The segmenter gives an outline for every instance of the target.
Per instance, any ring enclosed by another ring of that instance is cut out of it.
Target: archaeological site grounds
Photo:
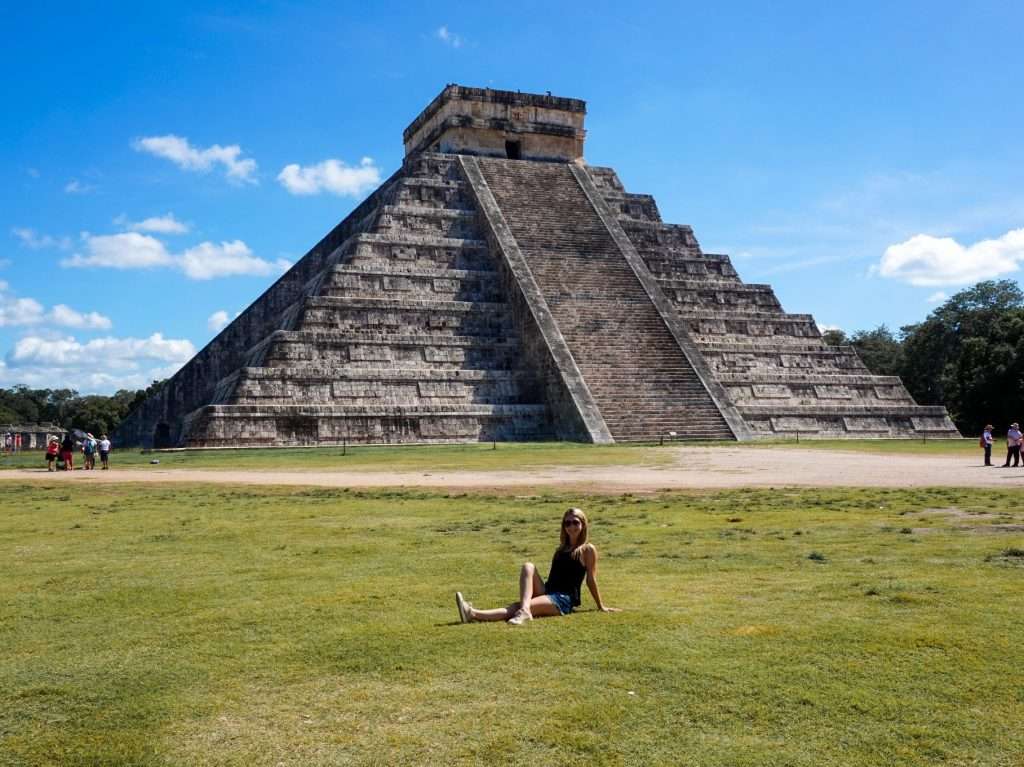
[[[16,766],[343,765],[691,765],[730,767],[853,765],[1022,765],[1024,709],[1024,469],[984,469],[975,440],[962,440],[944,408],[916,404],[898,378],[872,375],[851,348],[827,346],[810,315],[785,313],[770,286],[743,283],[727,256],[703,253],[690,227],[663,222],[653,197],[625,190],[615,170],[583,162],[585,103],[575,99],[453,86],[446,87],[406,129],[404,165],[127,419],[116,436],[111,472],[47,473],[33,452],[0,459],[0,764]],[[526,623],[461,623],[452,599],[457,589],[481,607],[514,601],[519,567],[529,559],[546,575],[564,510],[572,505],[589,514],[603,600],[622,612],[600,613],[586,592],[576,614]]]

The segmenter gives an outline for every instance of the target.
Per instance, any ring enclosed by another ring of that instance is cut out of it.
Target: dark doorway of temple
[[[521,159],[521,145],[519,141],[506,141],[505,143],[506,155],[508,159],[514,159],[516,160]]]
[[[154,431],[153,446],[156,449],[162,449],[172,447],[171,441],[170,426],[166,423],[159,423]]]

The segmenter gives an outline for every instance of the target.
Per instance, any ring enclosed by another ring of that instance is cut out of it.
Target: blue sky
[[[344,216],[402,161],[401,129],[449,82],[574,96],[588,101],[586,159],[593,164],[614,166],[630,191],[654,193],[666,222],[691,224],[705,251],[729,253],[745,282],[771,282],[788,311],[812,313],[820,324],[852,330],[920,321],[942,297],[983,278],[1017,277],[1024,254],[1024,52],[1024,6],[1013,3],[466,3],[107,3],[88,13],[78,3],[3,3],[2,8],[0,159],[0,383],[106,392],[140,386],[174,371]]]

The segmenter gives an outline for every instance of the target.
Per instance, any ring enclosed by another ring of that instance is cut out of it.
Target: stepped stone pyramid
[[[652,196],[626,192],[613,169],[584,164],[584,101],[450,85],[404,130],[405,160],[397,171],[126,420],[116,436],[119,444],[158,447],[568,439],[603,443],[660,438],[741,439],[778,435],[845,437],[959,436],[944,408],[917,406],[898,378],[871,375],[852,348],[826,346],[811,315],[785,313],[770,286],[742,283],[727,256],[703,253],[690,227],[663,223]]]

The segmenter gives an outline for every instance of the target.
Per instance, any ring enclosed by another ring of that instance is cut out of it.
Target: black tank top
[[[586,567],[579,561],[573,558],[570,551],[560,548],[554,554],[548,579],[545,585],[546,593],[567,593],[571,598],[573,606],[580,606],[580,588],[586,573]]]

